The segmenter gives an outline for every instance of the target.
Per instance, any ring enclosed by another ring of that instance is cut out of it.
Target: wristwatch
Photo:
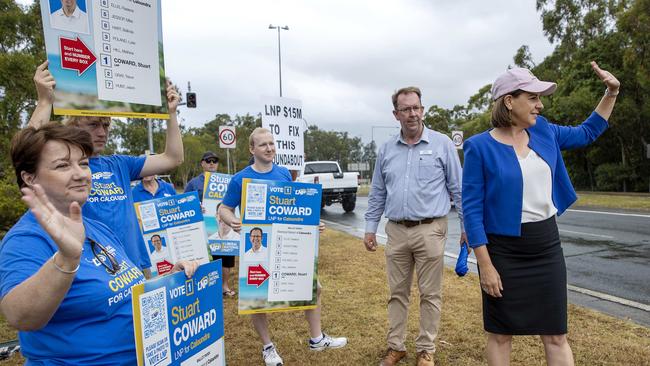
[[[606,88],[605,93],[605,95],[610,97],[614,97],[618,95],[620,91],[620,89],[618,90],[614,93],[613,93],[608,89],[610,88]]]

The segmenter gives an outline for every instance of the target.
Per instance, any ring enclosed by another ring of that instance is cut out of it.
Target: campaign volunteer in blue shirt
[[[593,70],[606,86],[606,92],[592,114],[580,126],[562,126],[551,123],[540,115],[543,108],[540,96],[552,94],[556,88],[556,83],[540,81],[526,68],[514,68],[499,76],[492,86],[492,96],[495,101],[492,113],[492,124],[494,128],[469,138],[464,144],[465,160],[463,179],[463,206],[465,217],[465,228],[470,246],[474,248],[478,263],[482,290],[484,327],[487,332],[487,351],[488,365],[509,365],[512,335],[540,335],[548,364],[574,365],[573,355],[567,340],[567,291],[566,268],[555,217],[561,214],[577,199],[562,158],[561,150],[587,146],[605,131],[619,91],[620,82],[610,73],[601,69],[592,61]]]
[[[206,174],[211,173],[216,173],[219,165],[219,158],[213,151],[206,151],[203,155],[200,164],[203,170],[203,172],[189,181],[184,190],[185,193],[196,191],[202,203],[203,198]],[[235,257],[231,255],[212,255],[212,260],[222,260],[222,273],[223,277],[222,286],[222,293],[225,298],[231,298],[235,296],[236,292],[230,288],[230,281],[231,273],[235,265]],[[202,206],[203,212],[206,209]]]
[[[5,236],[0,247],[0,309],[10,325],[18,329],[21,350],[29,365],[73,364],[78,365],[133,365],[137,364],[132,318],[131,287],[144,281],[143,273],[127,256],[122,243],[109,227],[98,221],[82,216],[82,208],[91,191],[91,172],[89,166],[89,157],[93,151],[91,136],[83,130],[52,123],[37,129],[29,127],[17,134],[12,141],[11,157],[23,198],[29,209]],[[183,261],[176,264],[175,270],[184,269],[190,277],[198,263]]]
[[[83,211],[84,216],[97,220],[112,228],[121,228],[115,232],[124,245],[128,257],[144,271],[146,278],[151,276],[150,269],[151,265],[146,246],[140,231],[133,205],[130,182],[144,176],[160,174],[170,171],[182,163],[184,158],[182,139],[177,121],[176,110],[180,98],[174,86],[168,81],[166,95],[170,117],[167,123],[165,149],[163,153],[144,157],[121,155],[102,156],[108,139],[111,120],[107,117],[71,117],[66,120],[66,125],[78,127],[87,131],[92,136],[93,152],[89,162],[92,173],[92,190]],[[38,67],[34,78],[39,102],[29,122],[29,126],[38,128],[49,121],[54,95],[55,81],[47,69],[47,61]]]
[[[241,221],[235,215],[235,209],[240,206],[243,180],[245,178],[289,182],[293,181],[288,170],[273,163],[276,153],[273,135],[268,129],[257,127],[249,137],[249,150],[254,158],[253,164],[248,166],[234,175],[229,183],[226,194],[217,212],[225,223],[238,233],[241,231]],[[321,286],[318,282],[317,299],[317,309],[305,310],[305,316],[309,325],[311,339],[308,342],[310,350],[321,351],[327,349],[344,347],[347,343],[347,337],[332,337],[321,331],[321,311],[320,302]],[[271,340],[268,325],[267,314],[251,314],[253,325],[262,342],[262,357],[266,366],[282,365],[283,361]],[[320,224],[320,232],[325,228]]]
[[[158,178],[154,175],[142,177],[142,180],[132,189],[133,199],[134,202],[138,202],[155,199],[169,197],[177,194],[175,188],[170,184]]]
[[[206,151],[203,155],[200,164],[203,170],[203,172],[189,181],[185,188],[185,193],[195,191],[197,192],[201,201],[202,201],[203,197],[203,193],[205,182],[205,173],[208,172],[212,173],[216,173],[219,165],[219,158],[214,152],[210,151]]]

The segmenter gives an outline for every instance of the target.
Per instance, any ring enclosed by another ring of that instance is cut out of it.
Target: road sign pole
[[[227,168],[228,174],[231,174],[230,163],[230,155],[229,153],[230,149],[226,149],[227,155]]]

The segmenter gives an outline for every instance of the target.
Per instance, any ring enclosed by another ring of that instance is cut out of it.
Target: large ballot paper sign
[[[245,314],[315,308],[317,299],[317,272],[321,192],[321,186],[314,184],[243,179],[241,210],[242,223],[240,247],[239,282],[239,314]]]
[[[276,155],[274,159],[274,163],[292,170],[300,170],[304,161],[304,135],[306,124],[302,116],[302,105],[300,100],[279,97],[264,97],[264,112],[262,115],[262,126],[270,130],[274,137],[276,150]]]
[[[54,113],[58,115],[142,117],[169,119],[166,100],[162,29],[160,0],[78,0],[74,1],[40,0],[45,43],[49,68],[56,80]]]
[[[169,273],[177,260],[198,260],[201,264],[209,262],[209,257],[207,247],[207,239],[200,202],[197,192],[188,193],[162,198],[138,202],[134,206],[144,241],[147,247],[152,266],[151,271],[153,276]]]
[[[191,279],[187,279],[183,271],[154,279],[133,287],[132,301],[138,366],[159,366],[176,365],[189,366],[193,365],[208,366],[225,365],[223,310],[221,259],[199,267]]]
[[[205,172],[203,192],[204,220],[208,236],[208,247],[211,255],[222,255],[235,256],[239,255],[239,247],[240,235],[227,225],[218,219],[216,211],[218,206],[222,201],[225,195],[227,188],[232,176],[226,174]]]

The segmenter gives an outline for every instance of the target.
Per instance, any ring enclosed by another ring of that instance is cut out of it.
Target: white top
[[[171,261],[168,255],[167,249],[166,247],[162,247],[160,252],[154,250],[150,255],[150,260],[155,269],[156,264],[165,260],[170,261],[171,263]]]
[[[263,246],[257,251],[253,251],[253,248],[252,248],[245,252],[244,259],[244,261],[251,262],[264,262],[268,260],[267,255],[267,250],[268,249]]]
[[[50,19],[51,27],[57,29],[80,33],[89,33],[89,29],[88,20],[87,14],[78,7],[76,7],[71,16],[66,16],[62,8],[58,10],[51,14]]]
[[[531,149],[527,157],[518,159],[522,173],[523,183],[523,194],[521,223],[536,222],[546,220],[557,213],[557,209],[554,205],[552,199],[552,184],[551,171],[548,164]]]
[[[240,239],[240,235],[232,229],[225,237],[221,237],[219,231],[216,232],[209,237],[209,240],[235,240],[239,241]]]

